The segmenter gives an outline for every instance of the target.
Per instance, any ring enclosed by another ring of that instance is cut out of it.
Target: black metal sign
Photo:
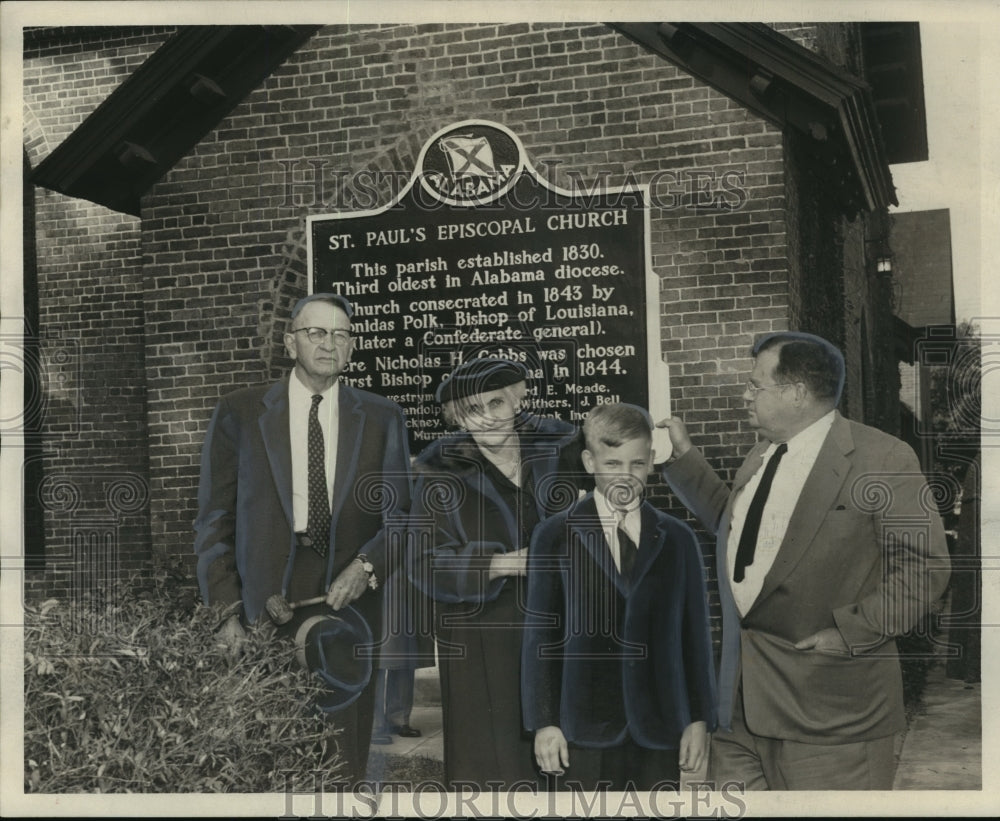
[[[528,405],[537,412],[579,423],[594,404],[626,400],[664,414],[668,392],[666,368],[659,355],[658,297],[655,279],[648,276],[647,191],[639,187],[577,194],[553,188],[535,174],[516,135],[498,124],[467,120],[438,133],[425,145],[409,183],[394,203],[380,210],[315,216],[309,219],[311,289],[341,293],[355,305],[356,349],[347,381],[396,401],[406,409],[414,453],[444,431],[433,394],[443,375],[460,362],[477,356],[498,355],[524,362],[530,372]]]

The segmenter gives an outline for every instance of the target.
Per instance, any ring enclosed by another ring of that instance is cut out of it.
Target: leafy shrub
[[[292,643],[275,637],[270,629],[251,629],[243,653],[236,658],[216,643],[214,633],[221,615],[217,610],[191,605],[191,596],[170,583],[169,571],[161,570],[143,582],[147,589],[125,585],[105,601],[63,602],[52,599],[25,612],[24,743],[26,792],[263,792],[284,790],[289,779],[322,772],[334,781],[343,763],[336,754],[335,730],[310,704],[320,685],[296,664]]]

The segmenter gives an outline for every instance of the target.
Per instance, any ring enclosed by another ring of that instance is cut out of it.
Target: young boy
[[[715,729],[715,686],[702,559],[696,538],[686,524],[653,508],[642,496],[653,461],[651,420],[644,410],[628,404],[601,404],[590,412],[584,426],[583,465],[594,478],[596,490],[580,499],[571,510],[543,521],[534,532],[528,557],[528,598],[522,658],[522,701],[526,728],[535,731],[534,754],[542,772],[559,776],[568,770],[567,783],[585,790],[646,790],[679,782],[679,770],[696,771],[707,757],[707,733]]]

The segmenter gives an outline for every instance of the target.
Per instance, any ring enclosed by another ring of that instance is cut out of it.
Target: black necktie
[[[744,578],[744,572],[746,567],[753,564],[756,545],[763,511],[768,497],[775,472],[782,457],[787,450],[787,443],[781,443],[772,455],[764,469],[762,477],[747,512],[737,551],[733,578],[735,582],[742,582]]]
[[[617,531],[617,535],[619,548],[620,570],[621,575],[626,578],[630,578],[637,554],[637,546],[627,533],[624,527],[625,511],[617,511],[619,520]]]
[[[312,548],[322,557],[328,553],[331,517],[326,475],[326,453],[323,434],[318,415],[319,405],[323,398],[321,394],[314,394],[308,422],[308,524],[307,528]]]

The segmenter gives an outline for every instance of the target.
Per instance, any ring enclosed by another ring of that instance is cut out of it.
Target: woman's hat
[[[500,389],[526,380],[528,376],[527,369],[521,363],[494,357],[484,357],[470,360],[459,365],[447,376],[443,379],[436,392],[436,400],[442,404],[446,402],[465,398],[485,392]]]

